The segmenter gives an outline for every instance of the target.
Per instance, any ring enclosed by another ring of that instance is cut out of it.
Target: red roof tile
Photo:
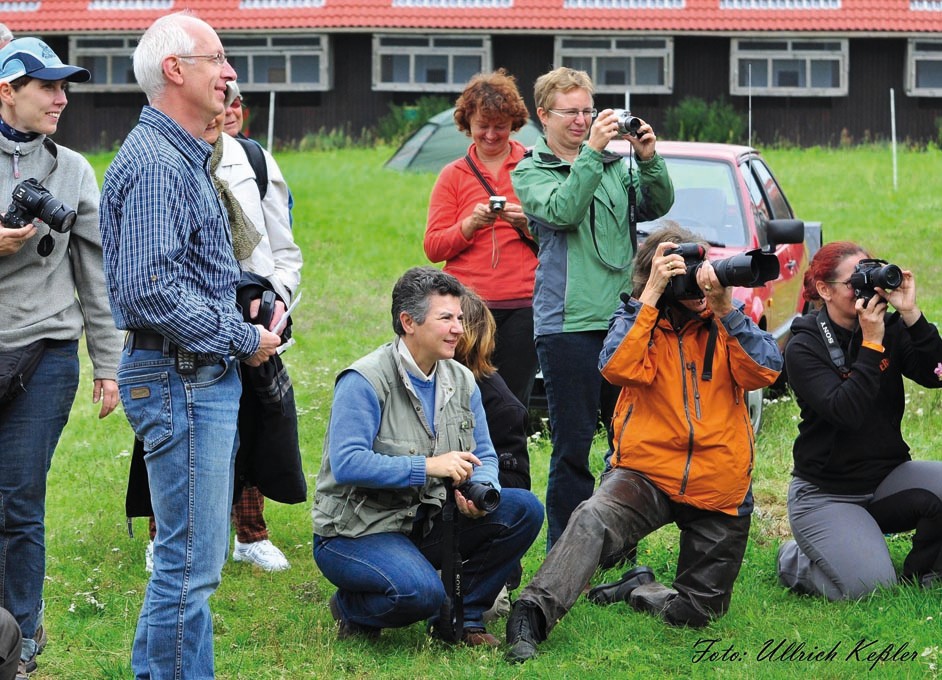
[[[240,8],[239,0],[173,0],[173,11],[187,7],[220,31],[275,29],[311,29],[316,30],[357,29],[368,31],[396,29],[517,32],[525,31],[654,31],[662,33],[686,33],[784,32],[857,34],[880,33],[910,34],[942,33],[942,0],[851,0],[839,0],[840,9],[721,9],[721,0],[686,0],[684,9],[658,9],[638,8],[618,9],[564,8],[564,0],[513,0],[510,8],[463,7],[394,7],[391,0],[323,0],[322,6],[302,6],[302,0],[269,3],[280,7]],[[140,32],[167,10],[113,9],[119,0],[102,0],[107,9],[96,9],[86,0],[0,1],[0,20],[16,34],[78,33],[85,32]],[[147,0],[135,0],[126,4],[136,6],[148,5]],[[742,0],[747,4],[768,4],[762,0]]]

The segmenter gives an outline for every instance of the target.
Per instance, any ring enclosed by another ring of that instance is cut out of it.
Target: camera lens
[[[902,270],[897,266],[892,264],[888,264],[876,270],[872,275],[873,285],[888,290],[892,290],[898,288],[902,282]]]

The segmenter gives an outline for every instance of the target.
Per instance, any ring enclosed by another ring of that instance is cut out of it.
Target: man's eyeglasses
[[[590,109],[585,109],[581,110],[575,109],[563,109],[565,110],[548,109],[549,112],[565,119],[573,120],[581,115],[581,116],[590,120],[594,119],[597,115],[597,110],[594,108]]]
[[[227,55],[223,52],[219,52],[212,54],[186,54],[176,55],[178,58],[188,60],[199,59],[214,62],[217,66],[221,66],[227,63]]]
[[[835,285],[842,285],[849,290],[853,290],[853,285],[850,279],[844,281],[828,280],[824,281],[825,283]]]

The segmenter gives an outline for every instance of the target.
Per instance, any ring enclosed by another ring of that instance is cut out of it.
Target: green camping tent
[[[454,120],[454,108],[450,108],[432,117],[417,131],[406,140],[386,163],[385,167],[403,171],[437,173],[450,162],[463,156],[471,142],[469,137],[457,129]],[[532,146],[542,133],[538,125],[529,120],[513,137],[526,146]]]

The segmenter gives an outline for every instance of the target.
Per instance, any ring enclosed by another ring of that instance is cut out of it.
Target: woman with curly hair
[[[528,113],[513,76],[500,69],[494,72],[474,75],[456,101],[455,120],[459,129],[472,139],[467,154],[442,169],[431,194],[424,245],[426,255],[433,262],[445,262],[444,270],[481,295],[497,322],[497,336],[493,362],[514,395],[527,406],[537,368],[537,361],[533,338],[532,300],[538,249],[527,228],[527,220],[512,187],[510,173],[525,154],[524,146],[510,137],[528,121]],[[491,196],[504,197],[503,205],[491,203]]]

